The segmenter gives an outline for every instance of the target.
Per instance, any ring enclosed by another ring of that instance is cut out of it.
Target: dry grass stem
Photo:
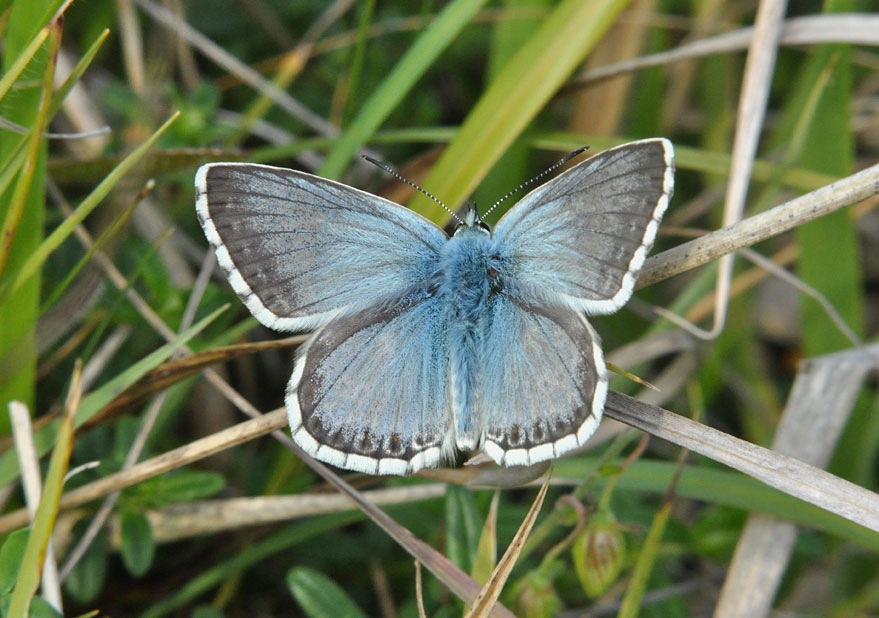
[[[793,18],[783,22],[779,44],[783,46],[809,45],[819,43],[848,43],[876,46],[879,42],[879,16],[869,13],[813,15]],[[746,27],[682,45],[675,49],[587,70],[582,73],[567,86],[566,90],[577,88],[621,74],[698,58],[740,51],[747,48],[754,35],[754,27]]]
[[[874,165],[859,172],[732,225],[707,234],[697,239],[684,243],[650,258],[646,262],[636,285],[638,289],[701,265],[706,264],[722,256],[791,230],[836,210],[875,196],[879,191],[879,165]]]
[[[611,391],[608,397],[605,414],[610,417],[696,452],[740,471],[766,484],[875,531],[879,532],[879,495],[796,459],[777,453],[627,396]],[[879,345],[858,350],[858,354],[878,354]]]
[[[15,444],[22,476],[22,481],[29,520],[33,522],[39,505],[42,491],[42,485],[40,474],[39,460],[34,442],[29,410],[22,402],[12,401],[8,406]],[[63,612],[61,585],[52,541],[47,544],[42,574],[41,589],[46,601],[59,610]]]
[[[772,450],[821,468],[826,467],[853,408],[856,398],[869,371],[879,369],[879,344],[866,348],[846,351],[806,360],[798,373],[773,442]],[[751,514],[740,538],[714,614],[715,618],[768,615],[790,558],[797,535],[797,525],[764,514]],[[876,499],[872,507],[875,513]]]

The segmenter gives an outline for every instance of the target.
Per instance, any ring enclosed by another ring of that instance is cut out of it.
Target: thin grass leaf
[[[27,66],[33,59],[36,53],[46,40],[53,25],[46,25],[39,31],[25,49],[18,55],[13,63],[0,80],[0,100],[2,100]]]
[[[388,76],[363,105],[356,117],[338,139],[319,171],[320,176],[331,178],[339,177],[358,149],[365,144],[376,130],[394,109],[480,8],[484,5],[486,0],[455,0],[446,6],[437,18],[418,38],[409,50],[396,64]]]
[[[7,207],[2,229],[0,229],[0,278],[4,274],[22,215],[29,196],[31,185],[36,175],[43,144],[42,135],[48,124],[53,80],[56,63],[56,56],[61,40],[61,25],[55,22],[49,32],[47,55],[48,59],[43,76],[42,92],[34,121],[24,153],[24,161],[15,187]]]
[[[497,563],[497,515],[500,495],[500,491],[495,491],[492,497],[489,510],[484,523],[473,561],[473,567],[471,573],[472,578],[478,583],[484,585],[488,580]]]
[[[619,618],[634,618],[639,615],[640,605],[647,588],[647,581],[655,563],[658,555],[662,537],[670,518],[672,503],[667,500],[654,517],[650,529],[643,545],[628,585],[626,589],[618,615]]]
[[[111,224],[102,233],[95,242],[77,262],[73,267],[69,269],[64,278],[53,290],[42,304],[40,310],[41,314],[45,313],[56,302],[85,265],[93,257],[96,252],[100,250],[118,233],[124,228],[134,210],[152,186],[150,186],[139,194],[119,216],[115,217]]]
[[[833,65],[833,75],[820,97],[814,117],[803,140],[802,154],[796,161],[801,167],[844,176],[852,172],[854,153],[854,141],[850,130],[852,77],[849,47],[842,45],[822,45],[801,69],[797,86],[792,92],[789,106],[798,111],[810,106],[810,87],[829,66]],[[796,238],[799,249],[798,274],[805,283],[824,293],[850,327],[860,336],[863,332],[864,300],[862,293],[864,285],[858,248],[858,233],[852,220],[846,213],[838,212],[796,229]],[[849,342],[828,324],[828,319],[821,307],[812,299],[803,299],[803,323],[804,353],[810,357],[849,347]],[[825,5],[825,12],[849,12],[854,8],[849,0],[829,0]],[[827,257],[828,246],[833,248],[833,260]]]
[[[446,498],[446,556],[463,570],[469,572],[473,565],[474,553],[478,540],[481,519],[472,493],[469,489],[456,486],[450,486]]]
[[[81,77],[92,61],[109,34],[109,30],[105,30],[94,42],[76,65],[71,73],[61,86],[53,93],[49,111],[49,119],[53,118],[60,108],[66,96]],[[22,135],[20,140],[12,150],[7,153],[6,157],[0,164],[0,196],[4,193],[19,170],[24,160],[24,147],[28,142],[30,131],[26,134]]]
[[[110,29],[104,29],[96,38],[79,60],[63,83],[56,89],[53,95],[49,114],[50,118],[54,117],[61,107],[67,95],[76,84],[91,64],[101,47],[108,37],[110,33]]]
[[[552,473],[550,469],[524,520],[488,580],[473,603],[465,618],[483,618],[490,615],[516,562],[535,523],[546,495]]]
[[[8,278],[0,288],[0,298],[12,294],[39,269],[48,257],[73,231],[75,227],[85,219],[102,201],[123,175],[127,173],[153,145],[158,139],[179,116],[180,112],[175,112],[152,136],[123,160],[81,203],[74,213],[55,229],[29,258],[15,275]]]

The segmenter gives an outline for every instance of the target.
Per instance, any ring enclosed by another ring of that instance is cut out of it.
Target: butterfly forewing
[[[292,331],[313,328],[326,322],[343,309],[369,306],[384,298],[398,296],[428,277],[439,250],[448,238],[440,228],[404,207],[347,186],[293,170],[250,164],[221,163],[202,166],[196,177],[197,214],[234,289],[256,318],[271,329]]]
[[[494,235],[495,249],[502,259],[511,282],[509,293],[532,302],[562,304],[594,314],[610,313],[620,308],[631,296],[637,276],[654,241],[659,223],[672,193],[674,168],[671,143],[664,139],[651,139],[628,144],[602,152],[586,160],[529,193],[500,220]]]

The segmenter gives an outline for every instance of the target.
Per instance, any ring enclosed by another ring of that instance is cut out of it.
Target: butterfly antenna
[[[407,184],[421,192],[441,206],[455,218],[458,222],[463,223],[461,219],[455,212],[450,209],[441,201],[432,194],[418,185],[403,176],[391,167],[383,162],[377,160],[367,155],[360,155],[366,160],[382,169],[395,177],[399,180]]]
[[[560,160],[542,172],[521,184],[506,194],[494,203],[486,212],[481,215],[483,219],[500,204],[519,191],[535,182],[558,168],[590,148],[588,146],[584,146],[566,155]]]

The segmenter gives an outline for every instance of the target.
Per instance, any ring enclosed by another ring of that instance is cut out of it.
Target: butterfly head
[[[491,236],[491,229],[488,224],[483,221],[480,216],[475,203],[468,203],[466,212],[463,218],[460,222],[455,231],[455,235],[463,233],[470,235],[472,233]]]

